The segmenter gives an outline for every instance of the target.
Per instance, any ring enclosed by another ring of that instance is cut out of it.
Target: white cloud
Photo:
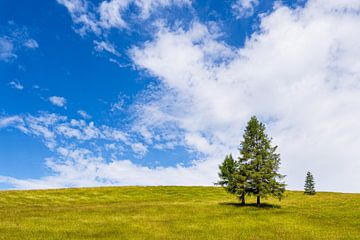
[[[71,15],[73,21],[78,28],[77,30],[79,34],[84,35],[88,32],[93,32],[98,35],[102,33],[105,30],[112,28],[124,29],[128,28],[128,21],[134,21],[133,17],[137,20],[135,21],[148,19],[153,12],[158,9],[167,7],[176,6],[191,5],[191,1],[189,0],[120,0],[100,1],[99,5],[97,6],[86,0],[57,0],[59,4],[61,4],[65,6]],[[137,16],[131,13],[129,17],[129,7],[134,7],[141,13]]]
[[[141,17],[144,19],[148,18],[154,10],[155,10],[162,7],[177,6],[190,6],[192,1],[190,0],[135,0],[135,4],[141,9]]]
[[[81,117],[85,119],[89,119],[93,117],[86,112],[87,111],[82,110],[78,110],[77,112]]]
[[[147,147],[136,139],[135,133],[127,134],[118,129],[112,128],[108,126],[95,126],[93,122],[88,123],[83,120],[76,120],[54,114],[42,113],[37,116],[28,115],[24,116],[13,116],[0,118],[0,127],[13,127],[17,128],[27,135],[38,136],[55,156],[45,159],[45,165],[51,170],[53,174],[39,179],[20,179],[4,176],[0,176],[0,182],[4,182],[9,184],[16,188],[49,188],[91,186],[118,185],[156,185],[160,184],[183,185],[212,185],[208,181],[211,168],[217,168],[216,163],[202,162],[195,162],[193,166],[188,168],[179,165],[167,168],[160,167],[152,168],[137,165],[126,159],[122,160],[117,157],[123,151],[127,148],[131,148],[135,155],[142,155],[146,153]],[[103,157],[110,153],[110,160]]]
[[[360,30],[357,26],[360,20],[360,3],[356,1],[332,1],[314,0],[308,2],[304,8],[290,9],[284,6],[278,5],[271,14],[261,17],[261,30],[250,37],[243,48],[234,49],[212,37],[205,26],[196,24],[188,31],[180,29],[172,31],[165,28],[161,29],[153,41],[147,43],[140,48],[133,48],[130,52],[136,64],[160,79],[164,87],[151,102],[139,102],[138,122],[141,126],[167,132],[163,123],[173,123],[187,146],[205,155],[205,162],[213,163],[222,161],[214,155],[223,155],[232,149],[235,153],[242,134],[242,129],[251,115],[256,114],[267,123],[269,133],[279,145],[283,161],[282,171],[288,175],[287,182],[290,188],[302,189],[303,179],[307,170],[313,171],[317,177],[317,185],[320,190],[360,191],[360,177],[354,170],[360,167],[357,151],[360,140],[360,128],[356,121],[360,116],[360,62],[358,57],[360,53]],[[217,168],[208,169],[213,173],[208,181],[215,181]]]
[[[65,98],[63,97],[55,96],[51,96],[50,98],[49,96],[49,101],[54,105],[60,107],[64,107],[66,106],[66,102],[67,102]]]
[[[107,164],[100,163],[101,159],[89,157],[88,155],[74,154],[70,154],[75,156],[75,162],[81,162],[83,160],[82,164],[73,165],[69,160],[67,164],[59,164],[51,158],[47,160],[47,166],[57,174],[39,179],[18,179],[4,176],[0,176],[0,182],[5,182],[19,189],[38,189],[51,188],[74,187],[80,187],[122,185],[179,185],[179,179],[181,179],[181,185],[187,186],[202,185],[212,185],[206,179],[209,177],[206,169],[217,167],[216,165],[210,166],[208,162],[198,163],[191,168],[187,168],[180,166],[164,168],[149,168],[133,164],[130,160],[114,160]],[[72,156],[67,159],[74,160]],[[92,163],[99,162],[96,164]]]
[[[112,0],[110,1],[104,1],[100,4],[99,8],[100,18],[101,20],[100,25],[106,28],[127,28],[129,23],[124,19],[127,11],[129,10],[130,5],[134,5],[140,10],[140,14],[139,19],[142,20],[147,19],[154,11],[165,7],[176,6],[191,5],[191,0]]]
[[[24,87],[19,81],[15,80],[14,80],[10,82],[9,81],[9,85],[13,88],[17,89],[18,90],[23,90],[24,88]]]
[[[106,28],[116,27],[117,28],[125,28],[127,25],[124,19],[123,20],[122,12],[126,10],[128,6],[131,1],[129,0],[113,0],[109,1],[102,1],[99,7],[100,18],[101,20],[100,25]]]
[[[21,125],[22,121],[22,118],[18,116],[11,116],[9,117],[0,117],[0,128],[5,128],[9,126],[18,124],[20,123]]]
[[[14,47],[12,42],[8,39],[4,37],[0,37],[0,60],[3,61],[7,62],[15,58],[17,58],[17,56],[14,52]]]
[[[113,58],[109,58],[109,62],[111,62],[117,65],[118,67],[123,68],[127,67],[131,67],[131,64],[129,63],[123,64],[125,63],[121,63],[117,60]]]
[[[231,6],[231,7],[236,18],[240,19],[241,18],[246,18],[252,16],[254,13],[255,9],[259,4],[259,0],[236,0]]]
[[[148,168],[135,165],[126,160],[117,160],[115,157],[123,152],[126,146],[133,150],[136,155],[144,154],[146,147],[131,136],[118,129],[115,129],[108,126],[97,126],[92,122],[87,123],[83,120],[68,119],[67,117],[61,116],[54,114],[42,113],[37,116],[30,115],[20,116],[0,117],[0,128],[12,127],[17,128],[27,135],[39,137],[49,149],[54,153],[54,157],[47,158],[45,164],[54,174],[38,179],[18,179],[4,176],[0,176],[0,182],[5,182],[17,188],[44,188],[86,186],[92,186],[120,184],[127,184],[127,182],[121,182],[126,176],[116,176],[116,174],[123,171],[130,175],[133,174],[129,171],[137,168],[139,173],[144,172],[153,172]],[[146,180],[150,184],[159,181],[159,177],[152,180],[148,178],[149,176],[143,176],[135,182],[145,183]],[[106,160],[103,156],[110,153],[111,158]],[[117,169],[123,166],[128,166],[128,169]],[[129,177],[133,180],[135,177]]]
[[[29,39],[25,41],[24,44],[25,47],[32,49],[38,48],[39,46],[37,41],[33,39]]]
[[[123,97],[119,96],[117,101],[116,102],[111,104],[111,109],[109,109],[113,112],[122,111],[124,110],[125,99]]]
[[[111,139],[116,142],[120,141],[128,144],[131,145],[131,144],[128,138],[127,134],[126,134],[122,131],[115,129],[113,129],[109,127],[103,127],[102,131],[101,131],[104,135],[105,138],[110,139]]]
[[[8,62],[12,61],[18,57],[19,52],[25,48],[32,49],[39,48],[38,44],[36,40],[29,37],[29,33],[27,28],[16,25],[13,21],[9,21],[7,26],[4,27],[5,31],[5,35],[0,36],[0,61]]]
[[[99,1],[97,5],[90,1],[86,0],[57,0],[57,2],[67,8],[73,21],[75,31],[82,36],[92,33],[98,36],[101,40],[94,40],[94,50],[98,52],[108,52],[118,57],[122,56],[117,50],[114,44],[111,43],[107,40],[110,29],[116,28],[122,30],[134,31],[136,28],[128,27],[140,24],[141,23],[150,18],[152,14],[162,9],[175,6],[179,7],[184,6],[191,6],[191,0],[111,0]],[[113,58],[109,58],[110,62],[114,63],[120,67],[132,67],[128,64],[124,64]]]
[[[143,144],[138,142],[139,143],[133,143],[131,146],[131,147],[135,154],[142,156],[144,156],[148,151],[147,147]]]
[[[90,31],[96,33],[94,34],[99,34],[101,33],[101,29],[99,28],[95,13],[93,13],[93,9],[94,7],[91,2],[89,2],[86,0],[57,0],[58,3],[63,5],[66,7],[70,14],[72,18],[72,20],[76,26],[77,27],[76,31],[82,36],[83,36]]]
[[[105,51],[113,54],[114,55],[119,57],[120,55],[120,54],[116,49],[114,45],[108,42],[102,41],[98,41],[94,40],[95,50],[99,52],[103,52]]]

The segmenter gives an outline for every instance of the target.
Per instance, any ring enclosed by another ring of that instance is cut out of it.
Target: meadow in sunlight
[[[264,201],[264,205],[260,208],[254,207],[255,199],[247,199],[248,205],[240,206],[237,199],[218,187],[104,187],[99,188],[17,191],[0,191],[0,239],[127,239],[360,239],[360,194],[348,194],[320,192],[313,196],[308,196],[299,191],[287,191],[283,200],[268,199]]]

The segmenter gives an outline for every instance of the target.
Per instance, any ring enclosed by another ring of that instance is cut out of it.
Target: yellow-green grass
[[[214,187],[108,187],[106,188],[93,188],[27,191],[0,191],[0,239],[12,240],[17,239],[117,239],[121,240],[128,239],[360,239],[360,194],[318,193],[314,196],[307,196],[301,192],[287,191],[284,199],[280,203],[275,199],[267,199],[265,207],[257,208],[251,204],[243,207],[236,204],[238,200],[233,196],[227,194],[222,188]],[[254,199],[247,199],[251,203],[255,203]]]

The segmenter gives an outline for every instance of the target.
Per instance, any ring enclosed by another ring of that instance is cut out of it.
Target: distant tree
[[[315,188],[315,184],[313,175],[308,171],[306,176],[304,189],[304,193],[310,195],[315,195],[316,193]]]
[[[248,123],[243,136],[243,140],[240,145],[240,156],[237,161],[229,160],[228,156],[220,166],[220,170],[219,177],[223,180],[218,182],[221,185],[229,192],[238,195],[242,202],[245,203],[245,195],[253,195],[257,197],[257,206],[260,206],[262,197],[265,198],[270,195],[281,199],[285,190],[285,183],[281,182],[284,176],[278,173],[280,162],[280,155],[276,152],[277,146],[271,146],[271,139],[265,134],[265,125],[257,120],[255,116],[250,119]]]

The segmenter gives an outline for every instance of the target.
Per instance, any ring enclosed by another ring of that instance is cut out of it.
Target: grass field
[[[239,206],[235,197],[225,193],[223,189],[214,187],[111,187],[107,188],[72,189],[27,191],[0,191],[0,239],[12,240],[21,239],[124,239],[360,239],[360,194],[320,193],[314,196],[306,196],[301,192],[287,191],[285,199],[280,202],[273,199],[266,200],[267,205],[259,209],[250,204],[243,207]],[[246,199],[252,204],[255,199]]]

